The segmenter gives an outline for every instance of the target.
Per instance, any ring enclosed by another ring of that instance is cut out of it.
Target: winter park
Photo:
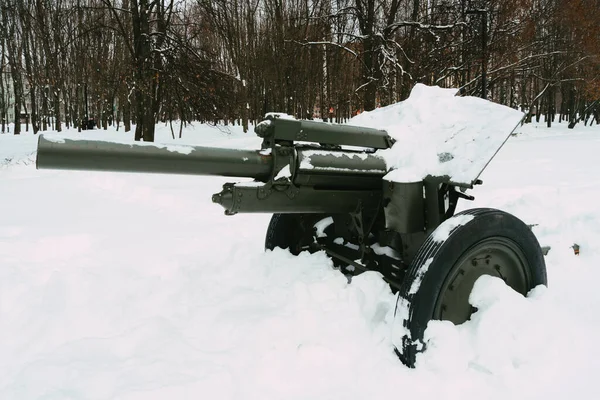
[[[600,3],[596,0],[475,1],[331,0],[2,0],[0,16],[0,399],[358,399],[599,399],[600,338],[600,204]]]

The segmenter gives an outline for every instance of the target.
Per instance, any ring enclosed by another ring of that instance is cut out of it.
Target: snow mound
[[[522,119],[523,114],[516,110],[478,98],[456,96],[457,89],[446,89],[418,84],[412,90],[409,98],[402,102],[361,114],[351,119],[349,124],[369,127],[386,130],[397,141],[392,148],[377,152],[385,159],[390,172],[385,176],[386,180],[401,182],[417,182],[428,176],[448,177],[451,182],[469,185],[475,180]]]

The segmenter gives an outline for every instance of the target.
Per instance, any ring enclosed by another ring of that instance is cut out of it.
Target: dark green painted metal
[[[101,141],[61,139],[47,138],[43,134],[39,138],[36,164],[38,169],[57,169],[103,171],[202,175],[213,175],[235,177],[247,177],[267,181],[272,171],[272,157],[253,150],[243,150],[177,145],[125,144]]]
[[[432,231],[444,221],[445,217],[445,206],[443,200],[443,195],[440,195],[441,182],[424,180],[425,204],[426,215],[425,222],[427,231]]]
[[[406,183],[384,182],[383,189],[383,194],[385,207],[384,210],[386,221],[386,228],[391,229],[401,234],[421,232],[424,230],[425,222],[425,205],[423,193],[423,182]]]
[[[293,182],[296,186],[301,187],[309,186],[319,189],[361,190],[369,190],[380,191],[382,183],[381,177],[359,174],[353,174],[333,171],[327,174],[315,173],[308,171],[300,170],[293,176]]]
[[[276,118],[264,121],[255,128],[256,134],[263,138],[278,141],[300,141],[311,142],[334,145],[343,145],[363,147],[379,149],[386,149],[391,147],[394,141],[385,131],[371,128],[337,124],[331,124],[315,121]]]
[[[291,184],[285,185],[255,185],[227,183],[223,187],[223,191],[212,196],[212,201],[224,207],[227,215],[233,215],[237,213],[259,213],[263,212],[276,213],[347,213],[354,212],[361,207],[372,207],[377,205],[381,198],[380,192],[369,190],[318,190],[311,187],[295,187]]]
[[[502,237],[491,237],[481,241],[466,251],[456,262],[450,271],[444,283],[440,289],[433,315],[433,319],[450,321],[457,325],[467,321],[474,310],[468,301],[473,287],[478,278],[484,275],[499,277],[515,291],[525,296],[531,287],[532,278],[526,256],[520,246],[510,238]]]
[[[362,152],[360,153],[344,151],[312,150],[298,150],[298,157],[299,169],[309,171],[316,173],[328,174],[334,172],[342,172],[350,174],[370,175],[382,178],[387,172],[385,160],[379,156]]]
[[[296,167],[292,179],[296,186],[311,186],[319,188],[342,189],[380,190],[383,176],[387,173],[384,159],[372,154],[332,150],[298,149]]]

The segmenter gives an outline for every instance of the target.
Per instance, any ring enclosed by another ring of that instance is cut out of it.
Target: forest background
[[[116,124],[128,131],[135,127],[135,140],[153,141],[155,123],[177,120],[242,124],[245,129],[271,111],[285,112],[298,118],[318,118],[341,123],[356,114],[406,99],[415,83],[460,88],[460,94],[480,96],[527,112],[527,120],[543,118],[549,126],[558,120],[571,123],[599,123],[600,103],[600,0],[129,0],[1,0],[0,9],[0,105],[1,132],[6,133],[10,114],[25,124],[14,124],[13,133],[72,127],[85,129],[90,121],[101,127]]]

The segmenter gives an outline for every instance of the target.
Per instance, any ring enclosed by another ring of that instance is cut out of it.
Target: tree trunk
[[[129,101],[127,100],[126,99],[123,103],[122,112],[123,110],[123,121],[125,132],[127,132],[131,131],[131,105]]]
[[[155,125],[153,97],[153,73],[151,69],[151,63],[150,20],[148,0],[132,0],[131,4],[134,46],[135,71],[134,74],[135,78],[136,114],[136,123],[135,140],[154,141],[154,131]]]

